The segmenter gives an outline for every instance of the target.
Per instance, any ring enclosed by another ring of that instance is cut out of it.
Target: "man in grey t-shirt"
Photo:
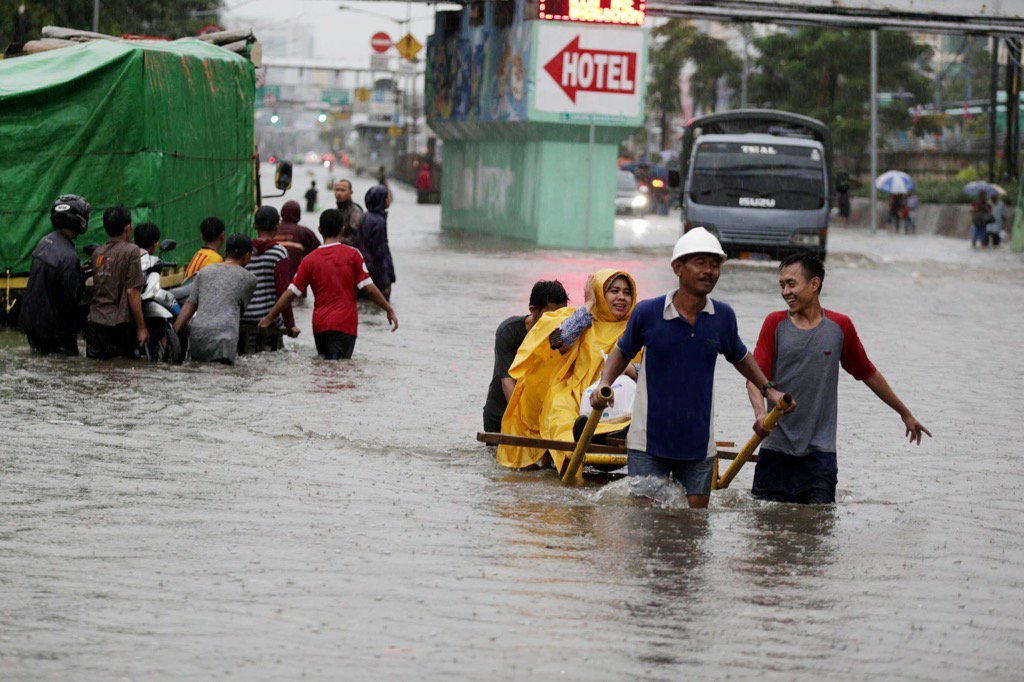
[[[755,497],[779,501],[805,503],[834,503],[837,480],[836,441],[838,371],[840,367],[862,382],[902,417],[910,441],[920,444],[922,433],[932,436],[902,402],[868,358],[850,318],[821,307],[819,297],[825,272],[821,260],[811,254],[798,254],[783,260],[780,266],[781,293],[789,309],[772,313],[765,319],[753,357],[772,384],[782,383],[798,402],[798,409],[781,420],[770,434],[763,428],[767,410],[759,388],[748,383],[748,393],[756,415],[754,430],[765,438],[755,470],[752,493]]]
[[[203,362],[217,361],[232,364],[236,360],[241,312],[255,290],[257,282],[255,275],[245,269],[245,265],[249,262],[253,248],[251,238],[241,234],[234,234],[228,238],[226,248],[227,257],[223,263],[207,266],[197,273],[191,294],[174,324],[175,330],[180,333],[185,324],[189,325],[188,356],[193,360]]]

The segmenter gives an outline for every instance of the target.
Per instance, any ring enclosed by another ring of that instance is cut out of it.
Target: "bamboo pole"
[[[598,393],[601,404],[592,410],[563,475],[561,479],[563,483],[574,483],[582,478],[581,472],[585,454],[606,405],[613,399],[613,392],[610,386],[601,386]]]
[[[717,485],[713,485],[713,489],[726,489],[733,479],[764,438],[756,433],[745,445],[723,474],[718,478]],[[784,394],[781,403],[772,409],[765,419],[764,425],[769,431],[773,429],[782,415],[782,410],[786,409],[792,404],[793,400],[789,394]]]
[[[627,465],[627,455],[621,454],[594,454],[589,452],[584,455],[584,464],[595,466],[609,467],[613,466],[619,468]]]

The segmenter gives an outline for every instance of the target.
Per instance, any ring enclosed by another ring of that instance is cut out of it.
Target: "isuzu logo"
[[[743,207],[774,208],[776,204],[776,200],[773,198],[751,197],[739,197],[738,202],[739,206]]]

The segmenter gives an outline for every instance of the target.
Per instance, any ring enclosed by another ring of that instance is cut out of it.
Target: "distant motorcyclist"
[[[33,252],[33,259],[26,290],[21,300],[20,324],[32,349],[43,354],[79,355],[77,339],[79,313],[78,303],[84,288],[84,275],[73,243],[76,237],[86,232],[91,210],[90,204],[82,197],[70,193],[59,197],[50,208],[50,219],[53,231],[42,238]]]

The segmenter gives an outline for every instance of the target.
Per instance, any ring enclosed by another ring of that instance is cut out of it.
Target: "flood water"
[[[677,218],[620,224],[621,251],[602,253],[542,250],[503,241],[441,234],[437,206],[416,206],[411,192],[398,188],[389,223],[398,276],[393,300],[402,327],[392,335],[378,310],[363,308],[355,359],[337,364],[316,360],[309,323],[311,304],[296,311],[303,335],[282,352],[245,357],[234,367],[187,365],[178,367],[33,357],[19,334],[0,332],[0,677],[7,679],[519,679],[1020,680],[1024,661],[1024,561],[1020,338],[1024,337],[1024,259],[1009,252],[973,252],[962,241],[833,230],[824,302],[853,317],[871,358],[935,438],[918,447],[906,445],[898,416],[845,374],[840,382],[839,495],[834,507],[798,507],[750,499],[751,466],[704,511],[644,505],[627,498],[623,480],[565,489],[550,472],[511,473],[494,465],[491,451],[474,441],[491,370],[494,327],[507,315],[525,313],[529,288],[537,278],[560,278],[578,302],[587,273],[600,267],[621,266],[635,276],[642,299],[673,288],[668,256]],[[729,262],[714,295],[735,306],[743,339],[752,347],[765,314],[782,306],[772,264]],[[716,392],[718,439],[746,440],[752,419],[742,380],[732,367],[720,362]],[[309,182],[299,171],[294,196]]]

